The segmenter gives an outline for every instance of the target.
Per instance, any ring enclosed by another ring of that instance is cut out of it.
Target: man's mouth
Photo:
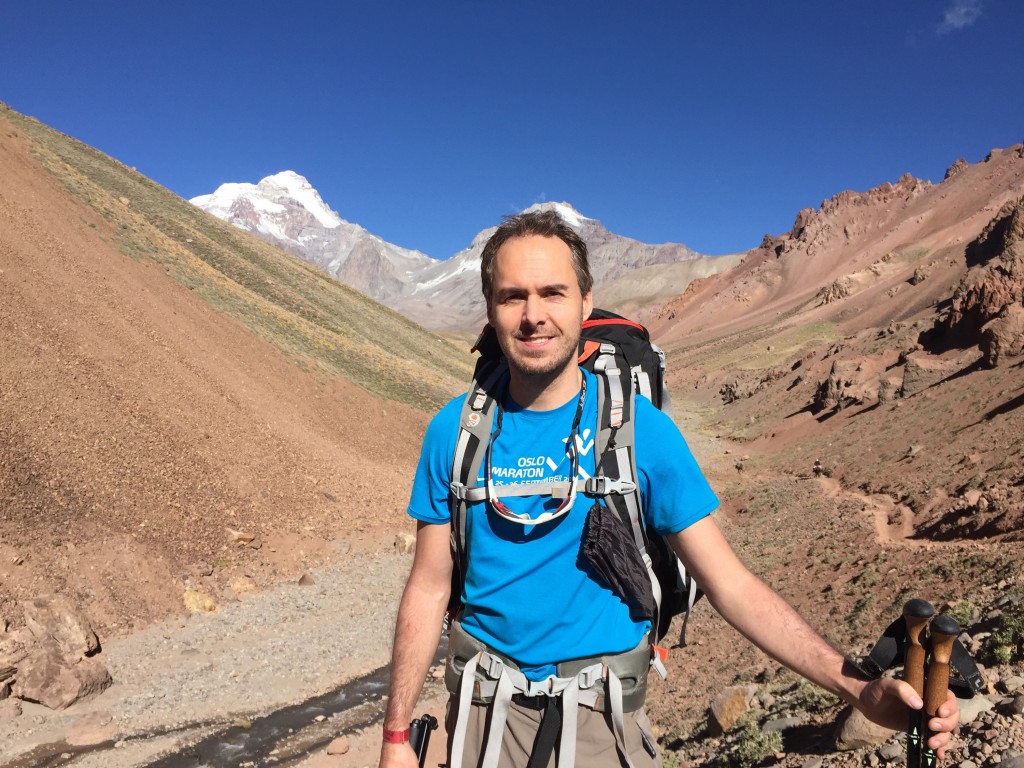
[[[551,341],[553,337],[519,337],[518,341],[525,346],[531,348],[541,348]]]

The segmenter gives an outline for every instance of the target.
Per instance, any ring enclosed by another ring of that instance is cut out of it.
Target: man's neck
[[[514,370],[510,370],[509,395],[515,403],[527,410],[546,411],[560,407],[578,395],[581,386],[583,373],[577,365],[568,366],[554,378],[525,375]]]

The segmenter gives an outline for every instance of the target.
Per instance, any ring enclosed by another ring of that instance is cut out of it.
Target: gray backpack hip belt
[[[610,712],[616,739],[622,754],[626,755],[624,733],[625,726],[624,713],[636,711],[643,706],[646,693],[647,675],[651,665],[651,645],[646,635],[635,648],[621,653],[566,661],[557,665],[557,674],[541,681],[528,680],[514,662],[468,634],[457,620],[451,623],[445,681],[448,691],[458,698],[458,713],[452,741],[451,766],[461,766],[470,704],[482,704],[491,706],[491,720],[481,768],[496,768],[509,706],[515,697],[562,697],[562,729],[559,751],[559,768],[570,768],[574,765],[577,707],[584,706],[600,712]]]

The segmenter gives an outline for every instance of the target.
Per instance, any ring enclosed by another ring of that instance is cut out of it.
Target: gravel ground
[[[74,758],[73,765],[124,768],[145,764],[154,754],[183,738],[192,739],[209,729],[190,728],[197,725],[223,726],[239,718],[251,718],[340,687],[346,682],[388,664],[396,603],[412,560],[389,549],[376,554],[350,554],[337,564],[312,572],[314,585],[283,584],[265,592],[250,594],[213,612],[168,620],[105,645],[102,655],[116,683],[102,694],[59,713],[24,702],[22,716],[0,721],[0,741],[3,745],[4,765],[33,765],[24,761],[28,751],[41,744],[58,744],[76,732],[108,733],[114,740],[125,742],[120,748]],[[136,739],[140,734],[161,734],[179,732],[173,739]]]

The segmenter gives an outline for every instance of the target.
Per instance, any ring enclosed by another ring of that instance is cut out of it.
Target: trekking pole
[[[914,598],[905,604],[903,614],[906,627],[905,659],[903,678],[924,701],[925,694],[925,671],[926,651],[922,642],[922,634],[926,625],[935,612],[934,606],[922,599]],[[921,749],[924,726],[922,710],[910,710],[908,719],[907,738],[907,768],[919,768],[921,761]]]
[[[410,744],[417,757],[420,768],[424,768],[431,731],[438,727],[438,722],[436,718],[428,714],[424,714],[423,716],[413,721],[410,725]]]
[[[935,734],[927,726],[928,720],[937,716],[939,707],[946,701],[949,681],[950,659],[954,642],[961,631],[958,622],[946,615],[941,615],[932,620],[930,630],[931,659],[927,669],[924,697],[924,714],[923,760],[924,768],[935,768],[937,761],[936,752],[927,746],[927,740]]]

